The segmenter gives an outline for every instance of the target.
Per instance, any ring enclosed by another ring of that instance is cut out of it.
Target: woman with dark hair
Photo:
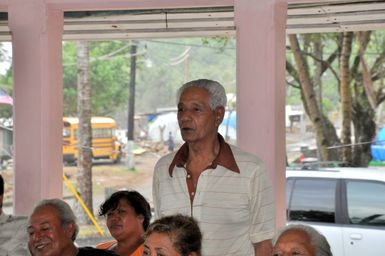
[[[112,236],[115,240],[103,243],[96,246],[96,248],[110,250],[121,256],[140,256],[143,252],[143,236],[149,225],[151,214],[150,205],[142,195],[136,191],[119,191],[114,193],[100,206],[99,215],[102,216],[106,216],[106,224]]]
[[[202,234],[196,221],[191,217],[178,214],[176,215],[167,216],[157,220],[151,224],[145,234],[145,239],[143,256],[155,256],[159,255],[168,256],[201,256],[201,250]]]

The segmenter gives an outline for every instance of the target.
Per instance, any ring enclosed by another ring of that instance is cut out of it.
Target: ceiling
[[[107,40],[129,38],[154,38],[177,37],[206,36],[230,36],[235,34],[234,9],[230,7],[179,9],[162,9],[146,10],[65,12],[64,17],[64,40],[76,40],[80,39],[95,40]],[[319,3],[313,3],[289,4],[288,10],[287,33],[311,33],[334,32],[385,29],[385,1],[373,1],[369,0],[357,1],[353,0],[347,1],[323,1]],[[0,41],[11,41],[6,13],[0,13]]]

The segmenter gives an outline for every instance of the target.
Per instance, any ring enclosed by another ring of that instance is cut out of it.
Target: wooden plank
[[[385,4],[384,2],[378,3],[369,3],[363,4],[351,3],[347,2],[346,4],[342,5],[327,5],[316,7],[310,7],[308,8],[304,7],[298,8],[292,7],[289,3],[288,10],[288,14],[289,16],[294,15],[301,15],[320,14],[324,14],[350,12],[354,12],[369,11],[385,9]]]
[[[135,29],[165,29],[167,24],[163,21],[164,22],[148,23],[104,23],[100,24],[96,23],[78,24],[64,24],[64,31],[81,31],[102,30],[114,30]]]
[[[128,21],[126,20],[135,21],[143,21],[150,20],[148,21],[155,20],[163,20],[167,17],[166,16],[163,12],[159,14],[146,14],[134,15],[136,14],[130,15],[114,15],[108,16],[110,15],[96,16],[77,18],[65,18],[64,21],[66,23],[70,23],[75,22],[73,23],[82,22],[88,22],[109,21]]]
[[[205,27],[209,28],[214,27],[229,27],[234,26],[234,21],[213,21],[209,22],[199,21],[194,21],[190,22],[169,22],[168,24],[168,28],[186,28],[186,29],[190,28]]]
[[[234,20],[226,18],[222,20],[216,19],[210,19],[174,20],[170,20],[166,22],[166,20],[148,21],[134,21],[121,21],[117,22],[109,21],[104,21],[92,22],[88,21],[87,23],[78,22],[74,23],[64,23],[64,30],[103,30],[135,29],[142,29],[183,28],[190,29],[188,28],[205,27],[225,27],[234,26]]]
[[[233,11],[231,12],[220,12],[200,13],[168,13],[167,16],[168,19],[195,19],[208,18],[212,19],[219,18],[234,18],[234,13]]]
[[[354,22],[359,21],[366,22],[364,21],[379,20],[383,20],[385,16],[385,10],[379,10],[381,11],[361,12],[336,14],[324,15],[304,15],[292,17],[288,17],[287,23],[288,25],[303,24],[320,24],[327,23],[325,24],[332,23],[347,22],[351,21]]]
[[[286,34],[292,34],[296,33],[300,34],[305,33],[321,33],[334,32],[357,31],[365,31],[385,29],[385,19],[381,22],[371,21],[364,23],[359,22],[357,23],[347,23],[325,24],[320,24],[311,26],[307,25],[303,26],[298,25],[294,26],[288,26],[286,30]]]
[[[182,19],[205,19],[210,18],[208,19],[223,18],[234,18],[234,12],[208,12],[206,13],[168,13],[164,13],[142,14],[135,14],[113,15],[108,15],[94,16],[78,18],[65,18],[64,21],[68,23],[72,22],[103,21],[109,20],[110,21],[141,21],[139,20],[145,21],[149,20]]]
[[[158,38],[172,38],[195,37],[211,37],[218,36],[229,37],[235,35],[235,30],[229,29],[230,30],[212,31],[203,31],[205,30],[197,31],[168,31],[170,32],[165,31],[161,31],[156,33],[152,32],[147,33],[145,32],[138,33],[134,32],[118,33],[92,33],[88,34],[82,33],[81,34],[65,33],[63,36],[63,40],[108,40],[131,39],[135,39]]]

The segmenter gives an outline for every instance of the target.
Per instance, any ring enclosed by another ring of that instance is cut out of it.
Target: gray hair
[[[179,254],[183,256],[187,256],[194,252],[199,256],[201,256],[201,252],[202,234],[196,221],[193,217],[177,214],[173,215],[166,216],[156,220],[150,225],[145,234],[144,237],[146,239],[153,233],[157,233],[164,234],[168,235],[172,243],[174,248]]]
[[[197,79],[199,80],[194,80],[186,83],[179,88],[177,94],[177,104],[178,104],[181,96],[186,89],[192,87],[197,87],[205,89],[209,92],[209,105],[211,109],[211,110],[215,110],[216,108],[221,106],[225,108],[227,103],[227,98],[226,93],[224,88],[219,82],[211,80],[205,79]]]
[[[71,237],[72,241],[75,241],[78,233],[79,232],[79,228],[76,222],[76,218],[70,206],[64,201],[60,199],[45,199],[38,202],[33,211],[33,213],[42,208],[47,207],[51,207],[55,209],[56,210],[60,220],[63,228],[66,229],[67,225],[73,223],[75,227],[75,230]]]
[[[314,228],[308,225],[298,224],[292,224],[287,226],[278,232],[273,239],[272,244],[273,242],[273,246],[275,246],[279,238],[284,234],[289,231],[293,230],[297,230],[305,232],[309,237],[310,239],[311,245],[314,246],[316,252],[316,256],[332,256],[332,254],[329,243],[328,242],[324,235],[323,235]]]

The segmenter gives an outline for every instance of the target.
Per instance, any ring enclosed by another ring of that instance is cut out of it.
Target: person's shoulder
[[[171,152],[161,157],[157,162],[155,166],[155,169],[164,169],[166,166],[167,170],[168,168],[171,164],[171,163],[175,156],[176,152]]]
[[[263,165],[263,161],[257,156],[251,153],[245,151],[234,145],[230,145],[234,158],[237,163],[245,163],[243,162],[250,163],[254,163],[259,165]]]
[[[77,256],[117,256],[117,254],[116,254],[111,251],[101,249],[97,249],[92,247],[80,247]]]
[[[0,224],[9,226],[10,227],[22,227],[26,226],[28,221],[28,217],[26,216],[18,216],[3,214],[1,214],[0,219]],[[23,230],[24,232],[24,229]]]
[[[111,249],[109,248],[117,243],[117,241],[115,240],[111,240],[113,241],[109,241],[101,243],[96,245],[95,248],[100,249]]]

